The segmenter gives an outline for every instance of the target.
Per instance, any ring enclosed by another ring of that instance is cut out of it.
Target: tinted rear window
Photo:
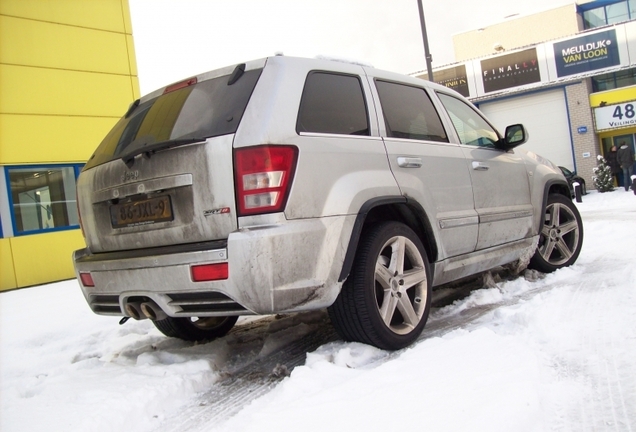
[[[361,84],[359,77],[347,75],[313,71],[307,77],[301,101],[297,123],[297,132],[308,132],[334,134],[359,135],[369,135],[369,125],[366,105]]]
[[[448,138],[437,112],[425,90],[421,88],[384,81],[377,80],[376,84],[385,120],[388,137],[409,139],[448,142]]]
[[[122,118],[106,136],[85,167],[87,169],[120,157],[138,146],[178,139],[197,138],[205,138],[235,133],[250,97],[262,70],[258,69],[245,72],[233,85],[228,85],[229,76],[223,76],[205,81],[167,93],[141,104],[127,117]]]

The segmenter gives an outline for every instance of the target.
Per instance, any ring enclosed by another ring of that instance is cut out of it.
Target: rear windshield
[[[262,69],[246,71],[238,80],[232,80],[228,75],[208,80],[164,94],[130,109],[126,116],[121,119],[106,136],[86,165],[85,170],[118,158],[142,146],[174,140],[201,139],[235,133]]]

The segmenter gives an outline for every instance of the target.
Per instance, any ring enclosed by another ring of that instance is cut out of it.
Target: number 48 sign
[[[597,131],[632,126],[636,126],[636,101],[632,101],[626,103],[611,105],[595,108],[594,112]]]

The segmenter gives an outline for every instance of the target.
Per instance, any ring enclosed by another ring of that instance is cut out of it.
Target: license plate
[[[170,198],[168,195],[154,198],[129,202],[121,204],[117,204],[110,207],[111,221],[113,228],[119,228],[144,225],[173,220]]]

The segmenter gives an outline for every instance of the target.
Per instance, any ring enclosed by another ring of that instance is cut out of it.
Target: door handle
[[[489,168],[490,167],[486,164],[482,162],[476,161],[472,161],[472,167],[474,170],[481,171],[487,171]]]
[[[401,156],[397,158],[397,162],[399,167],[408,168],[420,168],[422,165],[422,159],[418,157],[405,157]]]

